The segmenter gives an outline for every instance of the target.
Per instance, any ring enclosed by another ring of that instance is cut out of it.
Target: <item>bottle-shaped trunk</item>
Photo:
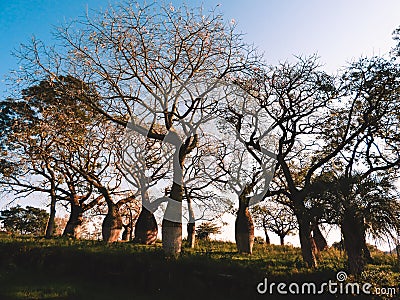
[[[158,230],[158,226],[155,218],[153,213],[146,208],[146,207],[142,205],[142,209],[136,222],[134,233],[134,242],[140,244],[151,245],[155,243],[157,239]]]
[[[183,171],[186,155],[190,153],[197,145],[197,134],[186,138],[185,142],[175,149],[173,160],[173,182],[162,224],[162,240],[164,253],[168,257],[174,256],[175,257],[180,254],[182,245],[182,211],[183,189]],[[180,138],[172,131],[170,131],[172,139],[180,140]]]
[[[174,182],[172,186],[170,196],[164,216],[162,224],[162,238],[163,248],[164,252],[167,257],[175,257],[179,255],[181,251],[182,243],[182,196],[183,192],[182,185]]]
[[[363,218],[357,214],[356,210],[349,208],[344,212],[341,228],[344,240],[344,245],[348,258],[348,263],[349,273],[355,275],[360,275],[364,269],[366,262],[366,258],[364,254],[365,248],[366,247],[365,234]]]
[[[121,216],[119,212],[119,208],[118,205],[111,203],[107,203],[108,209],[108,211],[106,216],[103,221],[102,228],[102,233],[103,241],[110,243],[115,242],[119,240],[123,225]]]
[[[239,197],[239,208],[237,213],[237,217],[235,223],[235,238],[238,251],[242,253],[252,254],[252,252],[254,241],[254,224],[252,218],[248,209],[249,201],[250,200],[245,189]]]
[[[78,239],[81,237],[82,226],[83,220],[83,210],[78,201],[75,201],[71,203],[71,213],[68,221],[63,233],[63,236],[66,236]]]

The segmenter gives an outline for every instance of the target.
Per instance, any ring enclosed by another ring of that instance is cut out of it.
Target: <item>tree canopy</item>
[[[44,209],[28,206],[24,208],[18,205],[5,210],[0,211],[0,219],[2,222],[4,229],[10,232],[20,234],[44,235],[44,233],[49,215]]]

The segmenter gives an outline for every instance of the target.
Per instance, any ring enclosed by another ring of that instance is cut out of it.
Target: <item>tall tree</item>
[[[123,135],[123,131],[110,122],[100,120],[94,124],[92,128],[87,132],[84,143],[79,145],[79,156],[71,150],[75,147],[73,140],[66,139],[64,144],[60,148],[62,149],[60,157],[59,164],[63,164],[77,174],[83,179],[84,183],[95,189],[98,195],[96,199],[103,199],[107,206],[107,213],[103,221],[102,230],[103,240],[107,242],[114,242],[118,240],[123,227],[122,218],[120,211],[121,206],[127,203],[135,200],[137,192],[127,191],[122,187],[123,180],[123,176],[116,166],[119,158],[116,154],[116,149],[119,149],[119,144],[115,142]]]
[[[225,171],[219,167],[219,161],[223,159],[221,151],[219,151],[220,143],[219,138],[203,132],[198,146],[187,159],[187,163],[184,172],[184,198],[187,203],[187,243],[189,247],[193,248],[195,244],[196,230],[196,221],[203,221],[212,222],[221,218],[224,214],[232,209],[233,202],[222,193]]]
[[[324,131],[328,142],[326,147],[333,147],[341,140],[344,133],[353,131],[354,129],[359,130],[358,134],[348,143],[347,147],[342,148],[334,162],[340,170],[336,176],[344,186],[337,191],[347,191],[346,203],[341,226],[342,231],[347,240],[345,244],[348,253],[350,273],[360,274],[364,268],[365,258],[363,254],[366,250],[364,221],[356,204],[357,200],[349,201],[348,196],[364,194],[365,202],[374,202],[383,211],[389,205],[395,205],[396,201],[390,200],[390,177],[385,177],[398,170],[400,160],[399,119],[400,67],[392,61],[377,57],[368,59],[362,59],[350,65],[344,73],[341,79],[342,88],[347,97],[343,102],[344,106],[339,106],[332,110],[332,116],[329,123],[325,124]],[[375,179],[382,171],[388,175],[374,184]],[[382,197],[376,197],[376,189],[375,185],[379,185],[382,190],[378,192]],[[371,213],[381,214],[371,208]],[[393,221],[389,222],[389,215],[386,223],[393,225]],[[355,194],[354,187],[359,191]],[[331,129],[335,126],[335,132]],[[354,232],[358,233],[354,238]]]
[[[229,25],[215,12],[205,13],[202,9],[176,8],[171,5],[162,7],[155,2],[149,5],[129,5],[116,7],[83,20],[61,28],[58,33],[59,40],[64,44],[63,52],[68,52],[63,61],[63,56],[47,52],[36,42],[24,48],[20,56],[26,60],[28,65],[38,67],[39,72],[44,72],[56,78],[61,70],[94,84],[101,95],[100,102],[95,103],[83,94],[82,99],[92,106],[96,111],[114,122],[123,126],[127,126],[149,138],[168,143],[174,147],[174,170],[172,186],[162,228],[164,250],[169,255],[175,255],[180,252],[182,235],[181,208],[183,189],[182,171],[186,157],[197,145],[199,127],[209,118],[213,116],[212,111],[218,103],[218,96],[212,93],[227,75],[245,68],[250,63],[257,60],[250,48],[244,44],[240,34],[235,33],[233,24]],[[161,124],[163,128],[157,129],[150,124]]]
[[[78,80],[69,76],[61,76],[58,81],[52,81],[48,78],[21,91],[20,98],[8,99],[0,102],[2,112],[1,117],[1,130],[4,134],[1,139],[1,147],[4,153],[1,184],[3,188],[10,190],[18,196],[25,196],[33,192],[47,193],[50,198],[50,215],[45,236],[50,237],[54,231],[54,224],[56,201],[63,199],[67,195],[65,185],[67,177],[74,176],[70,172],[59,168],[56,161],[60,156],[58,145],[63,144],[65,139],[73,140],[75,145],[81,141],[89,123],[93,121],[93,115],[88,110],[88,106],[78,100],[76,96],[77,91],[85,93],[87,97],[93,97],[95,92]],[[68,89],[68,94],[60,92]]]
[[[118,142],[119,146],[117,151],[118,161],[116,166],[126,180],[132,190],[137,191],[141,201],[141,210],[135,225],[134,234],[134,241],[138,243],[150,245],[156,243],[158,232],[158,226],[155,218],[154,213],[160,203],[154,200],[155,196],[150,194],[152,188],[161,180],[167,180],[171,166],[171,162],[168,158],[169,154],[159,141],[151,142],[145,137],[132,130],[127,129],[122,139]]]
[[[244,144],[230,131],[226,131],[226,139],[228,144],[219,148],[224,152],[218,165],[225,173],[225,178],[221,181],[225,182],[226,190],[235,195],[238,201],[238,208],[236,212],[235,229],[235,237],[237,248],[239,252],[251,254],[254,242],[254,225],[249,208],[254,205],[263,200],[267,193],[269,184],[273,174],[274,159],[269,156],[270,152],[265,155],[256,155],[252,156],[246,149]],[[227,136],[231,136],[230,140]]]
[[[323,174],[315,180],[317,188],[314,196],[325,205],[325,218],[332,223],[340,226],[344,239],[344,245],[348,258],[348,267],[351,274],[359,275],[364,269],[366,263],[372,259],[366,243],[366,238],[367,232],[377,239],[382,239],[388,237],[396,241],[396,233],[399,227],[400,204],[394,183],[393,174],[378,174],[373,176],[365,177],[360,174],[355,175],[351,177],[346,177],[342,175],[337,175],[331,172]]]
[[[241,78],[234,78],[232,83],[224,90],[227,94],[227,100],[220,110],[221,116],[220,127],[224,133],[226,147],[225,148],[226,153],[220,165],[226,173],[227,177],[227,184],[233,192],[237,194],[239,204],[235,224],[235,237],[238,251],[251,254],[254,241],[254,225],[249,208],[254,205],[264,200],[268,193],[269,185],[274,173],[274,169],[276,162],[276,155],[274,151],[276,139],[270,129],[271,123],[267,116],[260,108],[255,98],[244,90],[247,85],[252,82]]]
[[[381,170],[393,168],[399,163],[398,138],[398,120],[397,116],[398,106],[398,67],[391,62],[380,59],[363,59],[350,66],[340,78],[336,79],[320,71],[315,56],[307,59],[301,59],[293,65],[285,63],[277,67],[257,72],[253,76],[253,81],[239,82],[251,95],[259,100],[259,104],[273,121],[271,130],[276,130],[276,134],[279,138],[277,154],[277,164],[274,188],[270,194],[283,193],[290,201],[299,223],[299,233],[303,259],[310,266],[316,266],[317,262],[313,250],[313,238],[312,233],[313,209],[307,206],[307,198],[313,190],[313,178],[323,170],[342,158],[353,166],[348,170],[355,170],[356,166],[365,165],[368,169],[365,175]],[[250,143],[260,152],[261,148],[255,138]]]

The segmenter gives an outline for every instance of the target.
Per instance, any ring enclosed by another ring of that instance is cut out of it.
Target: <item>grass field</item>
[[[59,238],[49,240],[37,238],[2,236],[0,240],[0,299],[86,299],[90,300],[115,299],[223,299],[351,299],[356,297],[350,295],[325,293],[314,297],[310,295],[280,296],[276,291],[260,295],[257,291],[257,285],[267,277],[268,282],[298,283],[311,282],[318,284],[336,279],[337,272],[345,269],[345,254],[332,248],[322,253],[318,269],[307,269],[301,261],[300,249],[288,246],[262,245],[255,245],[254,255],[238,255],[234,243],[218,242],[202,242],[193,249],[183,249],[182,255],[177,259],[164,259],[161,245],[149,246],[135,245],[131,243],[117,243],[109,245],[96,241],[77,241]],[[376,293],[375,288],[397,287],[396,295],[363,295],[356,298],[363,299],[398,299],[400,275],[395,256],[373,251],[374,264],[369,264],[360,278],[349,277],[346,281],[372,284],[372,290]]]

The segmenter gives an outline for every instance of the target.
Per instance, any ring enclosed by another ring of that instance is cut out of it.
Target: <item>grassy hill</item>
[[[177,259],[164,259],[161,245],[149,246],[135,245],[131,243],[117,243],[109,245],[96,241],[77,241],[60,238],[49,240],[37,238],[2,236],[0,240],[0,299],[83,299],[87,300],[118,299],[248,299],[349,299],[354,297],[350,295],[333,295],[327,294],[314,296],[310,295],[301,295],[280,297],[277,291],[260,295],[257,291],[257,285],[267,277],[268,283],[297,283],[312,282],[318,285],[329,280],[336,280],[337,271],[345,270],[345,257],[343,252],[332,249],[322,253],[318,269],[307,269],[302,263],[300,249],[288,246],[256,245],[252,256],[238,254],[234,244],[223,242],[202,242],[194,249],[184,249],[182,255]],[[348,277],[348,281],[371,283],[374,287],[399,287],[400,275],[395,256],[386,254],[377,250],[372,252],[374,263],[369,265],[361,278]],[[359,299],[384,299],[382,295],[369,296],[363,295]],[[394,299],[399,295],[395,295],[390,298]]]

